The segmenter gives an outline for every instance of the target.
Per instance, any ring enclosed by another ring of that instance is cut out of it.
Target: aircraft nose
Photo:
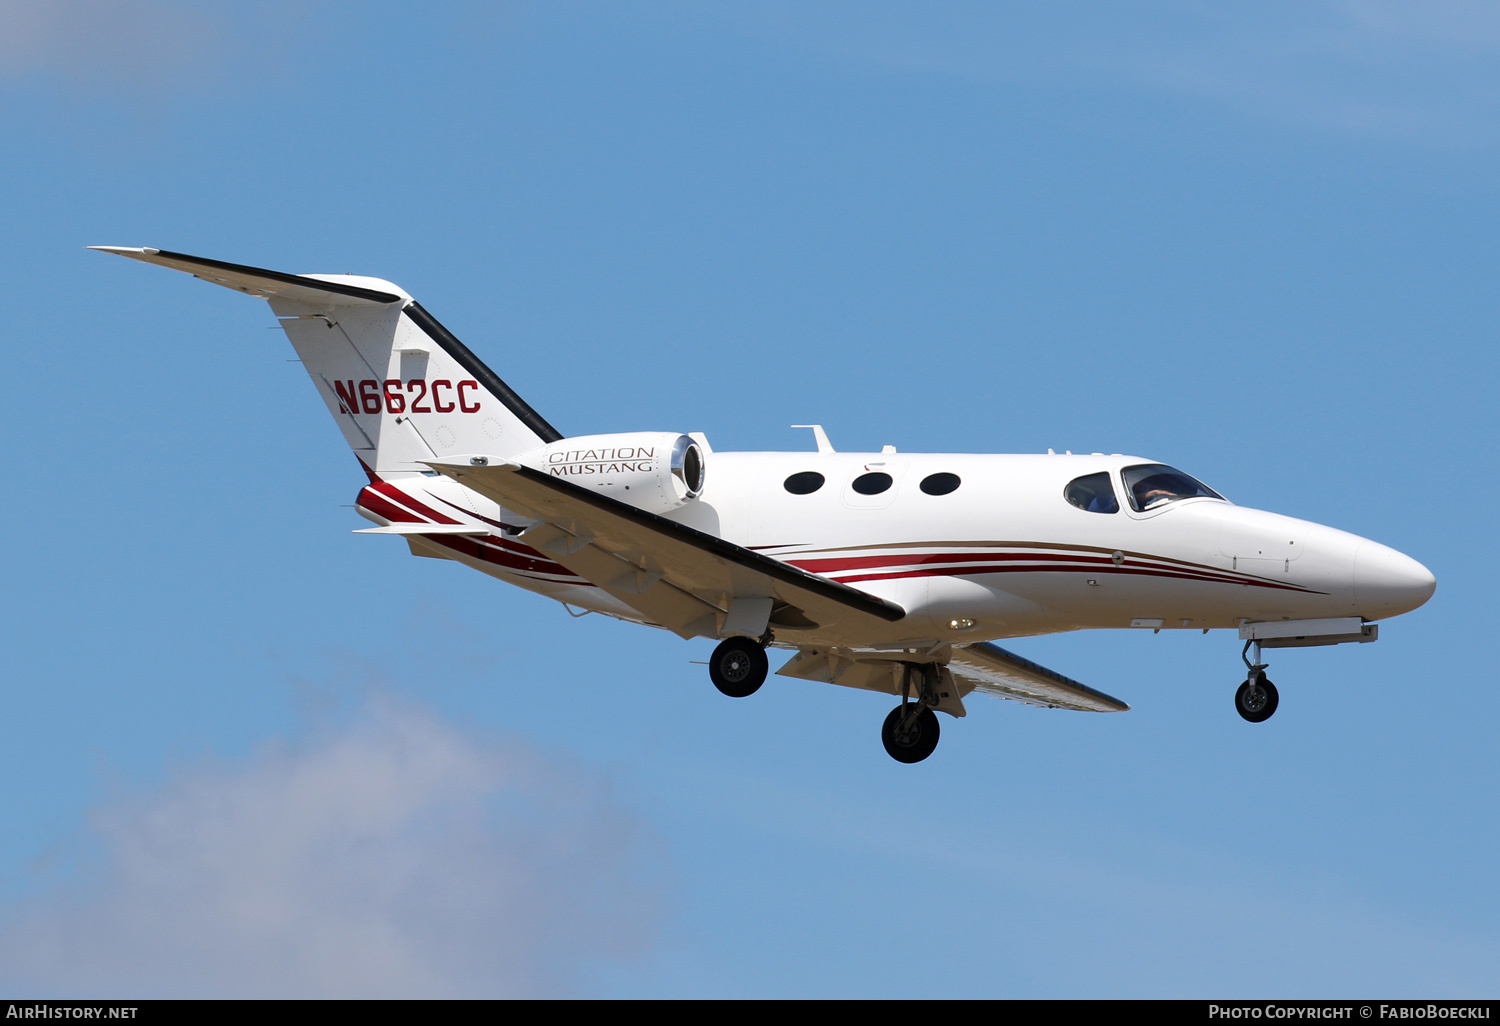
[[[1436,584],[1434,575],[1422,564],[1398,551],[1371,541],[1364,541],[1356,551],[1354,577],[1356,603],[1361,615],[1370,619],[1397,615],[1419,608],[1434,594]]]

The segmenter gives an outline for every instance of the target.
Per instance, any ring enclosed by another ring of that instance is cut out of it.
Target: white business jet
[[[368,477],[355,508],[376,525],[363,533],[399,535],[415,555],[452,560],[573,607],[719,642],[709,661],[709,676],[723,694],[742,698],[758,690],[768,673],[767,646],[795,652],[778,674],[900,696],[881,731],[888,754],[907,764],[925,760],[939,741],[938,711],[960,718],[973,691],[1035,705],[1084,711],[1125,711],[1127,704],[990,643],[1000,639],[1095,628],[1238,630],[1248,674],[1234,696],[1241,717],[1264,722],[1278,707],[1262,649],[1376,641],[1377,621],[1418,608],[1435,592],[1434,576],[1418,562],[1386,546],[1331,528],[1233,504],[1188,474],[1149,459],[1124,455],[839,453],[815,424],[816,452],[715,453],[702,434],[649,431],[565,438],[402,289],[383,280],[343,275],[294,275],[146,248],[93,247],[180,271],[267,300]]]

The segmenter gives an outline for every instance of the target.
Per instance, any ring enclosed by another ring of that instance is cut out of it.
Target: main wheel
[[[710,677],[716,688],[726,696],[739,698],[746,697],[756,692],[765,680],[768,672],[768,661],[765,651],[757,641],[743,637],[733,637],[724,641],[716,648],[709,661]]]
[[[936,749],[940,735],[940,727],[936,716],[930,708],[923,708],[906,731],[898,736],[898,730],[904,714],[903,707],[897,706],[886,718],[882,728],[882,738],[886,751],[899,762],[910,764],[924,760]]]
[[[1262,676],[1245,681],[1237,690],[1235,697],[1236,709],[1245,720],[1256,723],[1262,722],[1270,718],[1276,710],[1279,700],[1277,689],[1268,678]]]

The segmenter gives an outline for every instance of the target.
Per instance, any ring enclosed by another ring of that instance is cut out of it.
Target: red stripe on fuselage
[[[986,565],[952,566],[872,574],[838,575],[833,578],[841,583],[942,576],[951,577],[1003,573],[1063,573],[1122,574],[1148,576],[1222,584],[1232,584],[1316,594],[1323,593],[1293,585],[1283,585],[1257,578],[1240,578],[1183,571],[1173,571],[1105,564],[1097,566],[1088,565],[1071,567],[1059,566]]]
[[[946,563],[1025,560],[1030,561],[1053,561],[1110,563],[1113,559],[1108,555],[1016,552],[1006,553],[984,552],[940,553],[920,555],[902,554],[786,561],[810,572],[828,574],[847,570]]]
[[[578,575],[543,555],[537,550],[506,538],[423,535],[427,539],[486,561],[512,569],[569,577],[582,581]],[[392,484],[378,478],[361,459],[361,464],[371,476],[374,483],[361,491],[357,504],[393,522],[406,523],[423,523],[422,518],[382,497],[386,496],[427,516],[429,521],[445,524],[458,524],[462,522],[433,509]],[[501,523],[463,509],[437,495],[432,497],[493,526],[504,527]],[[491,547],[504,551],[508,558],[499,558],[488,554]]]
[[[1063,553],[1017,551],[1000,553],[992,552],[900,554],[787,561],[803,569],[833,577],[843,581],[885,579],[902,576],[927,576],[944,575],[946,571],[893,571],[887,574],[867,574],[851,576],[840,571],[904,567],[917,567],[929,564],[956,564],[1045,563],[1066,564],[1071,568],[1109,572],[1159,573],[1163,575],[1188,576],[1227,583],[1256,584],[1285,589],[1308,591],[1297,586],[1279,584],[1249,575],[1158,557],[1126,557],[1122,564],[1116,564],[1112,555],[1081,552]],[[1032,566],[1026,569],[1044,570],[1052,568]]]
[[[370,487],[391,499],[402,504],[433,522],[449,525],[455,525],[461,522],[435,510],[423,503],[389,482],[382,481]]]
[[[488,543],[500,546],[531,559],[544,563],[557,569],[550,572],[577,577],[570,570],[545,556],[540,551],[503,536],[487,538]],[[465,509],[440,496],[433,497],[455,509],[504,531],[510,529],[501,521],[492,519]]]
[[[533,559],[508,550],[496,544],[494,539],[447,535],[422,535],[424,539],[468,556],[520,573],[567,577],[578,583],[592,584],[558,564],[545,559]]]
[[[356,505],[394,523],[420,523],[424,522],[421,518],[387,500],[374,490],[374,486],[367,486],[361,490],[356,500]]]
[[[501,521],[492,519],[464,508],[440,496],[432,496],[432,497],[456,510],[466,515],[475,517],[480,520],[495,527],[503,529],[507,526]]]

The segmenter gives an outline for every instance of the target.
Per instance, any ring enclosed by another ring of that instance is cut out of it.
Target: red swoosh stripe
[[[452,550],[536,579],[562,577],[574,582],[590,584],[582,578],[533,549],[508,539],[501,538],[442,535],[420,535],[425,539]],[[435,522],[443,524],[457,524],[461,522],[434,510],[390,483],[377,479],[362,490],[356,501],[356,505],[392,523],[417,524]],[[411,510],[427,514],[426,519]]]
[[[461,522],[431,508],[389,482],[383,481],[369,486],[387,497],[426,517],[429,521],[447,525],[455,525]]]
[[[994,573],[1083,572],[1102,574],[1124,574],[1199,581],[1207,583],[1233,584],[1310,593],[1316,593],[1298,586],[1280,584],[1256,578],[1234,578],[1217,575],[1166,571],[1148,568],[1106,565],[1102,566],[1059,566],[995,565],[983,565],[936,567],[896,572],[838,576],[834,578],[842,583],[909,578],[943,576],[957,577]]]
[[[372,486],[366,486],[359,494],[356,500],[356,505],[373,513],[390,522],[397,523],[423,523],[422,519],[409,511],[390,502],[374,490]]]
[[[897,554],[788,561],[803,569],[826,575],[845,583],[913,577],[1020,572],[1084,572],[1129,574],[1220,583],[1230,583],[1309,593],[1317,593],[1296,585],[1277,583],[1249,575],[1223,571],[1209,567],[1172,561],[1128,558],[1121,564],[1115,564],[1112,557],[1095,553],[995,552]],[[849,573],[860,570],[881,572]]]
[[[568,579],[567,583],[593,584],[555,563],[545,559],[532,559],[509,550],[496,544],[493,539],[447,535],[423,535],[424,539],[463,554],[507,569],[522,575],[538,579],[562,576]]]
[[[485,539],[491,544],[495,544],[550,567],[546,572],[573,577],[578,577],[566,568],[545,556],[540,551],[504,536],[492,537]],[[464,509],[440,496],[432,496],[440,501],[464,514],[471,516],[502,530],[508,529],[504,523]]]

